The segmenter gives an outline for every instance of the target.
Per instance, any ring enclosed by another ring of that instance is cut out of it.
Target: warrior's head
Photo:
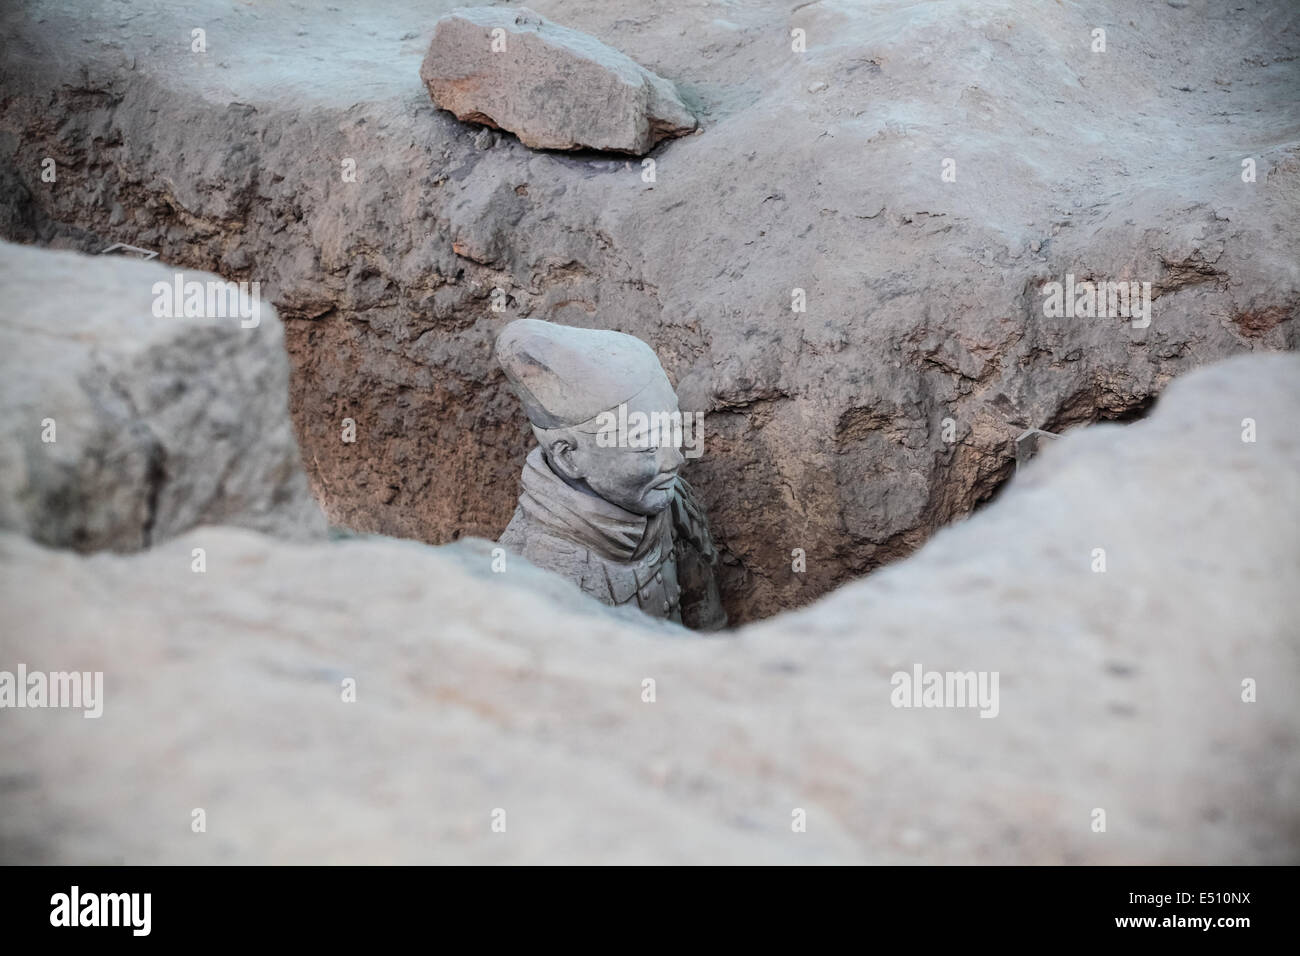
[[[653,350],[641,340],[619,332],[568,327],[531,319],[511,321],[496,341],[496,357],[522,403],[550,469],[571,486],[596,495],[635,514],[652,515],[663,511],[672,500],[677,474],[683,463],[681,418],[676,395]]]

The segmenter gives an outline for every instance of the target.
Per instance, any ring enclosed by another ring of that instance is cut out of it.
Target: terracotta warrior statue
[[[679,472],[686,458],[698,456],[703,414],[682,415],[675,393],[654,351],[638,338],[614,331],[573,328],[531,319],[512,321],[497,338],[496,356],[530,420],[538,445],[526,458],[517,510],[499,542],[537,565],[572,579],[587,593],[610,605],[634,604],[646,613],[705,631],[726,625],[715,576],[717,557],[701,505]]]

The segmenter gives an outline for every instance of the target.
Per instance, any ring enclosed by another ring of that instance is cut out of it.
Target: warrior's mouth
[[[672,474],[659,479],[649,487],[652,490],[667,490],[672,487],[676,479],[676,475]]]

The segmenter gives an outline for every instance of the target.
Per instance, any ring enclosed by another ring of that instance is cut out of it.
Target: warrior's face
[[[668,426],[675,416],[679,423],[677,397],[665,379],[648,387],[623,406],[602,416],[603,424],[616,426],[593,432],[565,429],[549,431],[543,445],[552,468],[572,483],[582,485],[600,497],[632,513],[649,516],[662,512],[672,500],[676,477],[685,460],[680,447],[681,429]]]

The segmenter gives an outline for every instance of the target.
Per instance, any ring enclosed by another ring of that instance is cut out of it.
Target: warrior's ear
[[[547,447],[547,458],[553,469],[558,472],[561,476],[570,480],[580,480],[583,476],[576,460],[577,445],[569,436],[553,440]]]

